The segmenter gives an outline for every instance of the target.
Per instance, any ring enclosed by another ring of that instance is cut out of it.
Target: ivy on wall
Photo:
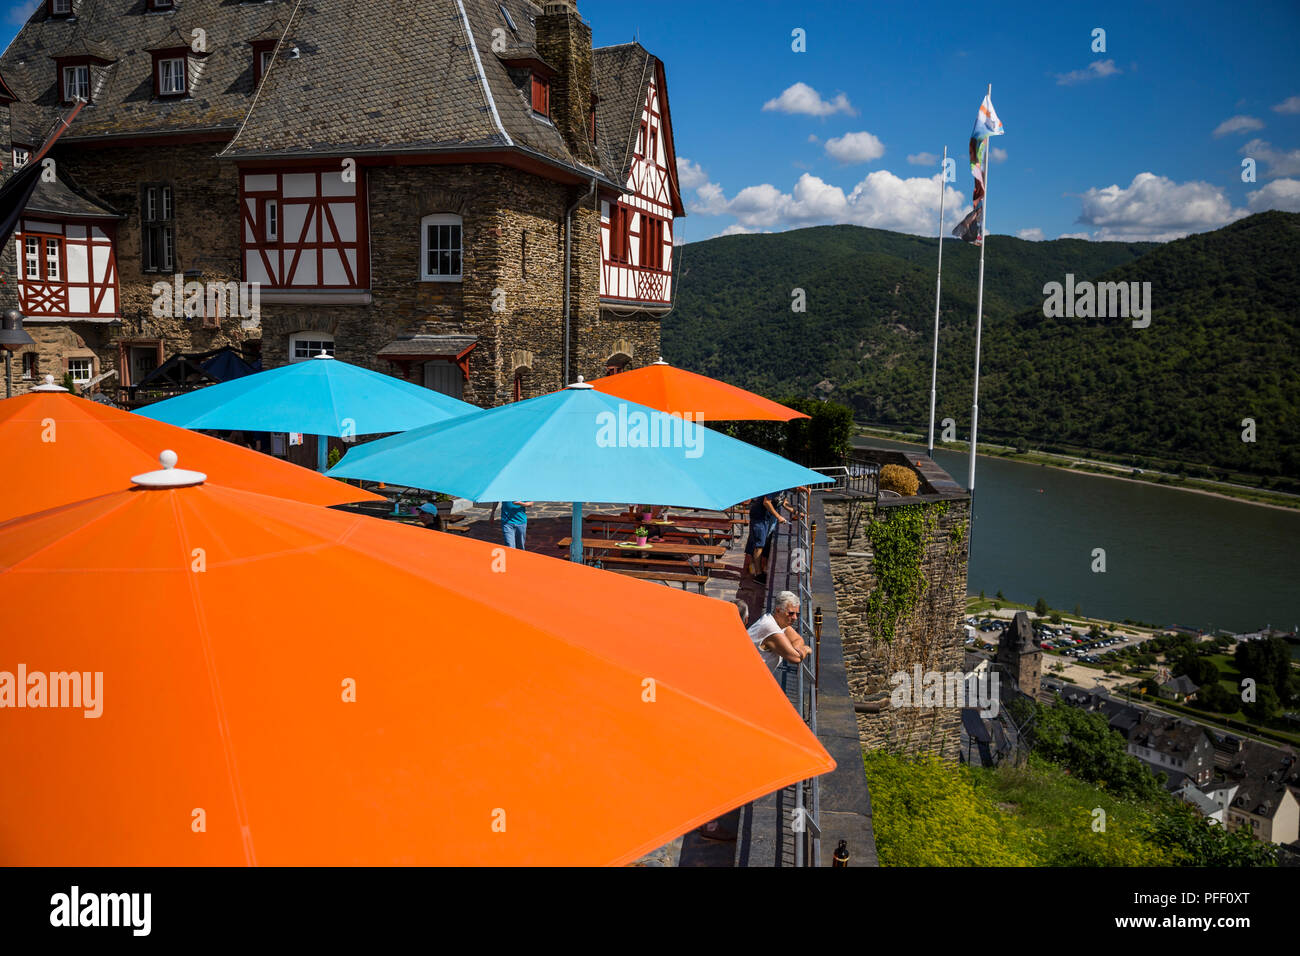
[[[866,617],[870,632],[876,640],[892,641],[899,626],[913,614],[927,584],[922,568],[922,561],[935,526],[947,509],[946,502],[928,505],[905,505],[881,511],[882,518],[869,524],[866,535],[872,546],[877,585],[868,598]]]

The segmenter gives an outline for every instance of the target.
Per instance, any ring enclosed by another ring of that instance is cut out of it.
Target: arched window
[[[332,357],[335,353],[334,337],[331,333],[312,331],[304,331],[291,334],[289,338],[289,362],[296,362],[313,359],[323,350]]]
[[[462,277],[462,216],[451,214],[432,214],[421,219],[421,278],[426,281],[460,281]]]

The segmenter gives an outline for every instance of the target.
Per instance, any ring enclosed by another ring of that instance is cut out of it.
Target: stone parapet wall
[[[923,671],[953,672],[962,670],[970,515],[969,499],[964,493],[878,500],[874,496],[829,492],[824,497],[826,527],[842,641],[850,691],[855,704],[871,712],[857,714],[860,737],[864,748],[886,748],[913,753],[932,753],[956,760],[960,749],[960,708],[893,708],[889,698],[895,686],[889,677],[900,671],[912,675],[917,664]],[[926,584],[912,612],[900,621],[891,641],[873,632],[869,609],[872,595],[882,583],[869,533],[871,525],[890,520],[891,510],[906,507],[919,508],[923,525],[930,526],[918,564]]]

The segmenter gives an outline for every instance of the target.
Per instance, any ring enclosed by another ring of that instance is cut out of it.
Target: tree
[[[1067,705],[1046,706],[1038,704],[1038,719],[1031,732],[1034,752],[1037,756],[1064,765],[1074,775],[1120,797],[1153,800],[1164,795],[1161,779],[1152,775],[1141,761],[1127,753],[1125,740],[1119,733],[1111,729],[1104,714],[1087,712]]]
[[[1005,601],[1005,597],[1002,590],[1000,588],[996,593],[996,598],[1001,601]]]
[[[1235,713],[1240,707],[1240,699],[1222,685],[1216,682],[1204,685],[1198,692],[1195,705],[1202,709],[1223,714]]]
[[[1058,625],[1062,623],[1062,619],[1060,614],[1055,612],[1051,614],[1050,619],[1051,623]]]
[[[1255,840],[1246,831],[1231,831],[1220,825],[1212,825],[1199,816],[1191,806],[1180,802],[1170,801],[1163,804],[1161,811],[1154,821],[1152,836],[1156,843],[1177,853],[1182,859],[1184,865],[1202,867],[1277,866],[1276,847]]]
[[[1049,609],[1047,603],[1043,597],[1039,597],[1036,602],[1034,608],[1036,616],[1043,617],[1047,615]]]
[[[1260,722],[1266,722],[1277,716],[1281,709],[1279,696],[1272,686],[1265,684],[1259,684],[1256,689],[1256,699],[1252,702],[1245,703],[1242,708],[1246,715],[1253,720]]]

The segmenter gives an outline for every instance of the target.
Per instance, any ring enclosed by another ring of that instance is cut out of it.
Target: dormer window
[[[549,79],[534,72],[532,76],[531,101],[532,109],[537,113],[548,118],[550,117],[549,107],[550,87]]]
[[[163,12],[173,10],[175,6],[174,0],[148,0],[148,9],[152,12]]]
[[[78,100],[84,100],[88,102],[90,98],[90,69],[89,64],[66,65],[61,69],[62,83],[62,99],[64,103],[72,103]]]
[[[49,0],[49,7],[48,5],[49,16],[55,18],[66,18],[71,16],[72,10],[72,0]]]
[[[178,57],[159,57],[157,61],[157,91],[159,96],[181,96],[187,94],[186,67],[186,59],[183,55]]]
[[[252,41],[253,52],[254,88],[260,85],[261,80],[269,70],[273,59],[277,41],[271,40]]]

